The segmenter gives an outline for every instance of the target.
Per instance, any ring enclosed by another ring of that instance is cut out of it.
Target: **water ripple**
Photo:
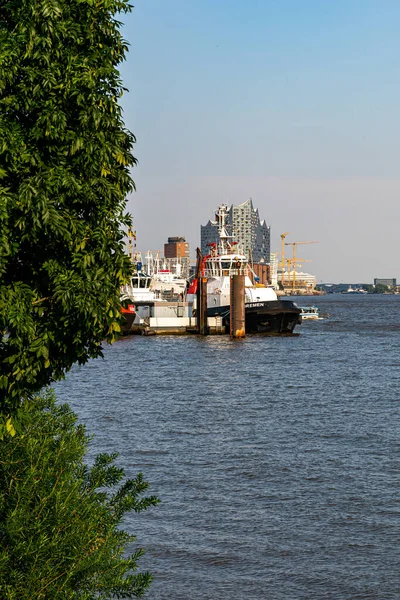
[[[329,317],[322,321],[302,324],[299,338],[253,336],[237,342],[225,337],[132,337],[105,348],[105,358],[74,369],[56,386],[58,399],[68,401],[94,436],[92,453],[117,450],[128,476],[141,470],[163,503],[148,513],[129,516],[126,525],[148,551],[140,567],[150,569],[156,577],[147,600],[400,600],[399,493],[400,446],[399,437],[400,296],[328,296],[311,300]]]

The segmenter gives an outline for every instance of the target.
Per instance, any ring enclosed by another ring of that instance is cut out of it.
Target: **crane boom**
[[[284,244],[287,245],[292,245],[293,249],[293,256],[292,261],[294,265],[292,284],[292,289],[294,290],[295,289],[296,279],[296,261],[297,263],[296,254],[296,249],[297,245],[304,244],[319,243],[318,241],[312,240],[313,241],[309,241],[289,242]]]
[[[285,267],[285,262],[284,253],[285,239],[287,235],[291,232],[285,232],[280,235],[281,239],[281,274],[282,284],[283,286],[283,282]]]

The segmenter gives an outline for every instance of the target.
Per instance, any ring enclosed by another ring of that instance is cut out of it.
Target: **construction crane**
[[[284,274],[285,268],[285,259],[284,255],[285,237],[291,232],[286,232],[280,235],[281,239],[281,273],[282,285],[283,283]]]
[[[287,283],[288,287],[290,286],[291,276],[291,271],[292,259],[290,258],[285,259],[285,260],[287,264]],[[284,284],[283,273],[282,275],[282,280],[281,278],[282,287],[285,288],[285,282]]]
[[[285,241],[285,245],[292,245],[293,249],[293,255],[292,260],[294,268],[293,269],[292,289],[294,290],[295,289],[296,281],[296,263],[298,259],[296,257],[296,251],[297,245],[304,244],[318,243],[320,242],[313,240],[315,241],[308,241],[292,242],[286,243]]]
[[[292,259],[294,258],[286,258],[285,261],[287,264],[287,287],[290,287],[291,279],[291,271],[293,267],[293,275],[295,278],[295,275],[296,263],[311,262],[313,261],[301,258]],[[282,286],[285,287],[283,277],[282,279]],[[300,267],[303,265],[299,264],[298,266]]]

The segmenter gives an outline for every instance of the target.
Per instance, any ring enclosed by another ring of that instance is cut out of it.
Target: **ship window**
[[[229,262],[222,262],[221,264],[221,268],[225,270],[231,268],[231,263]]]

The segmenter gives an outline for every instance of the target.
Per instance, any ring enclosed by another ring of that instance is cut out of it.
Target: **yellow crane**
[[[290,285],[291,277],[291,271],[292,259],[290,258],[285,259],[285,260],[287,264],[287,287],[291,286]],[[282,281],[282,287],[285,288],[285,283],[283,278],[283,274],[282,273],[282,278],[281,283]]]
[[[285,267],[285,261],[284,252],[285,240],[286,236],[291,232],[285,232],[280,235],[281,239],[281,274],[282,286],[283,284],[284,275]]]
[[[292,245],[293,249],[293,256],[292,260],[294,267],[293,272],[292,287],[293,291],[295,289],[296,281],[296,263],[298,259],[296,257],[296,251],[297,245],[304,244],[318,243],[320,242],[313,240],[315,241],[308,241],[292,242],[286,243],[285,241],[285,245]]]
[[[283,279],[282,280],[282,286],[284,287],[290,287],[291,277],[291,272],[293,268],[293,277],[295,277],[295,275],[296,263],[311,262],[313,261],[301,258],[292,259],[294,258],[288,258],[284,260],[287,264],[287,286],[285,286]],[[300,267],[303,265],[299,264],[298,266]]]

